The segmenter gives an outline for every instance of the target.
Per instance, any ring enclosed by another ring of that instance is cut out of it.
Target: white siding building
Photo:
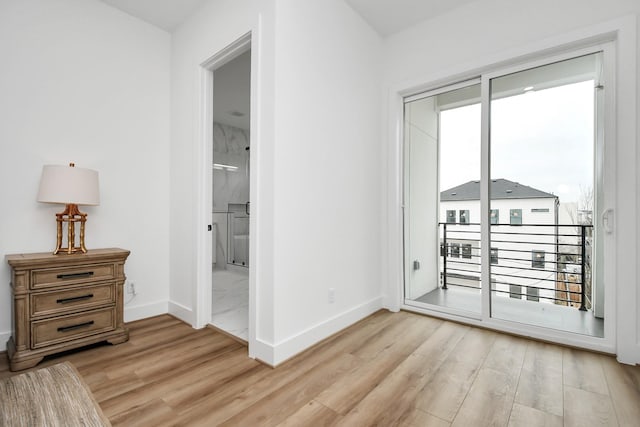
[[[556,297],[556,284],[558,280],[557,253],[564,253],[565,246],[560,247],[558,234],[575,234],[575,228],[564,230],[558,224],[559,202],[557,196],[505,179],[492,180],[491,193],[491,278],[496,296],[552,303]],[[479,181],[471,181],[440,193],[441,240],[442,244],[440,267],[444,272],[444,246],[447,251],[446,273],[441,276],[442,284],[480,288],[480,185]]]

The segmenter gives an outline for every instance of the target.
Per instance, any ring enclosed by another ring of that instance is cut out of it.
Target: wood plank
[[[442,321],[431,319],[414,318],[418,323],[402,323],[404,330],[399,332],[399,338],[391,339],[392,343],[374,356],[364,353],[370,360],[365,360],[355,369],[340,378],[316,397],[317,401],[341,414],[345,414],[355,406],[368,392],[385,378],[404,359],[433,334],[436,329],[442,325]],[[356,352],[355,355],[362,355],[362,352]]]
[[[253,404],[298,376],[302,376],[319,364],[345,353],[351,353],[362,346],[390,322],[400,321],[404,317],[396,317],[390,313],[378,312],[373,317],[372,322],[361,323],[355,328],[350,328],[325,341],[322,345],[323,351],[317,351],[317,348],[313,348],[273,370],[256,370],[233,383],[212,394],[192,403],[182,411],[180,419],[183,424],[191,424],[194,420],[207,419],[212,424],[222,422],[242,411]]]
[[[563,351],[563,382],[565,385],[596,393],[604,394],[608,394],[608,389],[600,361],[603,356],[575,349],[565,348]]]
[[[334,425],[336,421],[340,418],[339,414],[316,401],[312,400],[282,422],[277,427],[297,427],[305,425],[317,427],[322,427]]]
[[[274,369],[248,358],[246,347],[210,329],[196,330],[168,315],[130,323],[131,340],[118,346],[98,345],[46,359],[37,368],[68,360],[76,365],[113,425],[154,426],[195,425],[243,425],[320,426],[326,425],[431,426],[456,426],[521,425],[636,425],[640,415],[640,368],[618,364],[613,358],[578,350],[572,350],[405,312],[395,313],[380,311]],[[9,371],[6,358],[0,358],[0,377],[19,374]],[[424,411],[422,407],[447,416],[446,420]]]
[[[564,422],[564,427],[604,426],[618,426],[618,424],[612,403],[607,394],[600,394],[568,386],[564,386],[564,401],[565,405]]]
[[[120,426],[133,427],[142,427],[153,426],[157,427],[171,424],[171,420],[176,418],[174,411],[161,399],[154,399],[139,406],[135,406],[111,418],[110,421],[114,427]]]
[[[460,340],[469,329],[450,323],[444,323],[419,347],[358,403],[337,425],[390,425],[403,416],[413,403],[416,396],[449,355]]]
[[[513,402],[513,396],[515,393],[514,381],[507,374],[487,368],[482,368],[479,373],[452,424],[452,426],[457,426],[464,427],[473,425],[476,426],[506,426],[508,421]]]
[[[224,348],[219,355],[213,354],[203,358],[197,369],[192,369],[191,366],[181,366],[180,368],[167,372],[142,386],[99,402],[106,415],[119,413],[123,411],[128,407],[134,405],[142,405],[146,400],[160,399],[170,395],[176,390],[174,377],[180,378],[180,383],[184,385],[189,385],[203,378],[210,378],[214,381],[220,373],[228,364],[233,363],[233,359],[226,357],[216,357],[223,355],[230,355]],[[245,359],[245,349],[241,348],[236,350],[236,354]],[[235,343],[236,346],[243,347],[239,344]]]
[[[425,412],[419,409],[414,407],[409,411],[399,420],[398,425],[400,427],[449,427],[450,423]]]
[[[421,394],[417,397],[416,406],[422,410],[439,418],[452,422],[467,394],[495,340],[496,334],[483,330],[475,329],[468,332],[452,351],[447,360],[443,363],[430,381],[425,385]]]
[[[562,349],[557,346],[538,342],[529,342],[515,398],[515,402],[526,407],[534,408],[544,412],[561,416],[563,415],[563,372],[562,368],[563,354]]]
[[[526,350],[527,342],[522,339],[504,335],[499,335],[479,372],[451,426],[487,425],[496,426],[506,426],[508,423]]]
[[[513,427],[527,426],[530,427],[563,427],[563,417],[545,412],[534,408],[515,403],[511,411],[508,426]]]
[[[605,357],[601,359],[612,402],[618,423],[622,426],[640,424],[640,367],[634,366],[623,365],[619,363],[612,357]]]

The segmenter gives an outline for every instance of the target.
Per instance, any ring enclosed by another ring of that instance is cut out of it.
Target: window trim
[[[451,210],[447,209],[446,212],[446,223],[449,224],[453,223],[454,225],[456,222],[457,216],[456,216],[457,214],[455,209]],[[452,221],[450,221],[450,215],[448,215],[452,212],[453,212]]]
[[[467,209],[460,209],[458,213],[459,213],[459,224],[461,224],[468,225],[470,222],[469,218],[470,214],[470,211]],[[463,215],[464,217],[464,222],[463,219]]]
[[[531,261],[531,268],[542,269],[544,269],[546,264],[546,251],[542,250],[535,250],[535,249],[531,251],[532,256]],[[542,254],[542,261],[538,259],[538,255]]]
[[[490,224],[495,225],[499,224],[499,209],[490,209]],[[493,214],[493,213],[495,212],[495,218]]]
[[[522,209],[520,208],[513,208],[515,209],[510,209],[510,225],[521,225],[523,224],[522,213]],[[514,222],[514,218],[519,218],[519,222]],[[516,215],[513,214],[516,213]]]
[[[460,258],[460,254],[461,248],[460,243],[451,243],[450,248],[450,252],[449,257],[452,258]]]
[[[494,247],[490,248],[490,264],[493,265],[498,265],[499,263],[499,248],[497,247]],[[495,259],[495,263],[494,261]]]
[[[473,254],[472,253],[472,245],[468,243],[464,243],[462,244],[461,245],[461,258],[466,259],[472,259]]]

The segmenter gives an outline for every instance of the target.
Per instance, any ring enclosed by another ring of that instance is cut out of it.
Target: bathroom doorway
[[[211,323],[214,327],[243,341],[248,341],[249,303],[249,247],[250,243],[249,224],[251,211],[250,206],[250,110],[251,50],[248,50],[213,71],[213,123],[212,204],[212,294]]]

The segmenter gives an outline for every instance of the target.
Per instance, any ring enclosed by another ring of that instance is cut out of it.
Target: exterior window
[[[446,218],[446,222],[449,223],[456,223],[456,211],[454,210],[447,210]]]
[[[471,256],[472,251],[471,244],[462,244],[462,258],[471,259],[472,255]]]
[[[452,243],[451,246],[451,257],[459,258],[460,256],[460,244],[456,243]]]
[[[539,302],[539,289],[534,287],[527,287],[527,299],[528,301],[532,301]]]
[[[521,286],[519,285],[515,285],[511,284],[510,286],[509,284],[510,289],[510,293],[509,294],[510,298],[519,299],[521,299],[521,291],[522,293]]]
[[[532,208],[531,211],[533,213],[547,213],[549,212],[549,208]]]
[[[499,210],[497,209],[491,209],[490,212],[490,224],[499,224]]]
[[[522,209],[511,209],[510,212],[510,224],[513,225],[521,225],[522,223]]]
[[[460,210],[459,212],[460,220],[460,224],[468,224],[469,222],[469,210]]]
[[[534,250],[533,252],[532,250],[532,268],[544,268],[545,266],[545,251]]]
[[[498,254],[498,248],[491,248],[490,256],[490,260],[491,264],[498,264],[499,259]]]

